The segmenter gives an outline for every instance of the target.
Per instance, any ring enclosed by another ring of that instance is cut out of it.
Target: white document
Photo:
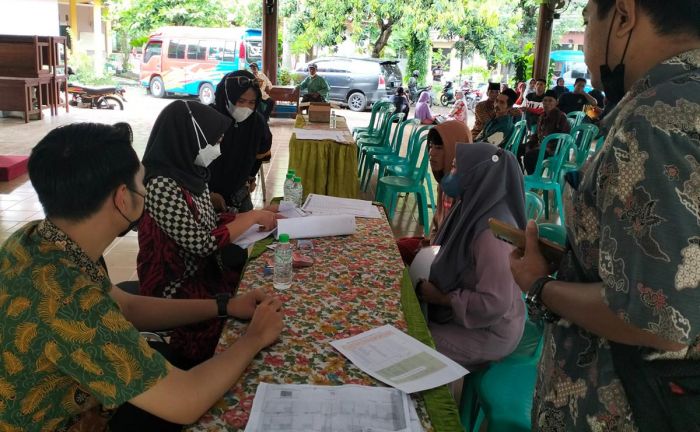
[[[252,244],[267,237],[275,231],[274,229],[270,231],[260,231],[261,225],[253,224],[252,226],[232,242],[244,249],[246,249]]]
[[[335,386],[325,386],[259,383],[245,432],[345,432],[349,431],[366,432],[415,432],[422,431],[419,421],[416,429],[411,417],[413,413],[416,420],[415,409],[406,393],[390,388],[353,385]]]
[[[309,194],[302,208],[305,211],[314,214],[344,214],[368,218],[381,218],[382,216],[378,208],[370,201],[355,199],[334,197],[316,194]]]
[[[429,279],[431,266],[436,256],[440,249],[440,246],[430,246],[421,249],[415,257],[409,269],[409,275],[414,289],[420,279]]]
[[[305,129],[295,128],[293,132],[298,140],[330,140],[345,143],[352,142],[352,137],[344,132],[344,131],[336,129]]]
[[[408,393],[413,393],[437,387],[454,381],[469,373],[466,369],[450,359],[390,325],[385,325],[346,339],[334,341],[330,344],[344,355],[362,370],[371,376],[389,385]]]
[[[309,215],[305,211],[298,207],[292,202],[286,201],[281,201],[279,205],[278,210],[279,215],[283,216],[286,218],[294,218],[303,217]]]
[[[290,239],[310,238],[323,237],[354,234],[356,231],[356,224],[354,216],[346,215],[328,215],[324,216],[308,216],[299,218],[283,219],[278,219],[277,238],[281,232],[288,234]]]

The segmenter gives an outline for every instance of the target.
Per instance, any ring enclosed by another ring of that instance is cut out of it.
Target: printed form
[[[423,432],[413,403],[406,393],[392,388],[363,386],[358,385],[326,386],[259,383],[245,432],[375,432]]]
[[[331,342],[332,346],[344,355],[362,370],[371,376],[391,386],[408,393],[413,393],[437,387],[454,381],[467,374],[467,370],[452,360],[427,346],[390,325],[385,325],[346,339],[338,340]]]

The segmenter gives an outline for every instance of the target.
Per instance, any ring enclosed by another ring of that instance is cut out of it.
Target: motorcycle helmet
[[[417,77],[419,76],[419,72],[418,70],[414,70],[412,73],[413,76]]]

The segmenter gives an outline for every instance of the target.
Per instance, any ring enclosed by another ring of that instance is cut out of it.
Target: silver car
[[[329,99],[335,101],[347,104],[348,108],[354,111],[363,111],[374,103],[391,97],[402,83],[402,76],[396,60],[391,60],[372,58],[338,57],[322,57],[298,67],[295,72],[297,82],[301,82],[308,73],[308,63],[314,63],[318,66],[317,73],[327,81],[330,87]]]

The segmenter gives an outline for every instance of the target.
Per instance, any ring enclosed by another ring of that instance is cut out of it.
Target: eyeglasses
[[[231,76],[226,78],[226,81],[232,80],[236,81],[238,86],[243,87],[251,86],[252,87],[258,87],[259,89],[260,85],[258,79],[254,78],[249,78],[245,76]]]

